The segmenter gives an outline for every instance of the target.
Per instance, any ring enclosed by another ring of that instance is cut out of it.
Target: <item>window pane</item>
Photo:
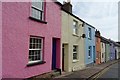
[[[73,59],[77,59],[77,53],[74,53],[73,55]]]
[[[40,10],[43,10],[43,1],[41,0],[39,0],[35,2],[32,2],[32,6],[33,6]]]
[[[43,8],[44,10],[44,2],[43,1],[45,0],[32,0],[32,11],[31,16],[37,19],[42,20],[43,20],[44,12]]]
[[[29,61],[32,61],[32,56],[29,56]]]
[[[91,38],[91,28],[88,28],[88,38],[92,39]]]
[[[76,46],[73,46],[73,52],[76,52],[77,51]]]
[[[88,52],[88,56],[91,56],[91,46],[89,46]]]
[[[40,14],[39,18],[40,16],[40,20],[43,20],[43,16],[44,16],[42,11],[41,10],[39,14]]]
[[[77,59],[77,46],[73,46],[73,59]]]
[[[30,57],[32,55],[32,51],[30,49],[29,53]]]
[[[73,34],[77,34],[77,21],[73,21]]]
[[[32,37],[31,39],[30,37],[30,48],[31,50],[29,50],[29,61],[34,61],[38,60],[36,61],[41,60],[41,55],[42,57],[41,51],[42,53],[41,49],[42,47],[41,48],[42,44],[41,46],[42,42],[42,39],[38,38],[36,38]],[[38,50],[39,48],[40,50]],[[34,50],[32,50],[32,49],[33,49]]]
[[[38,39],[38,43],[41,43],[41,39]]]
[[[35,15],[35,10],[36,9],[32,8],[32,17],[35,17],[36,13]]]

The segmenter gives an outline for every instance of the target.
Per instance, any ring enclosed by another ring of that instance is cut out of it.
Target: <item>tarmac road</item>
[[[103,70],[103,71],[93,77],[96,78],[93,80],[99,80],[97,79],[104,80],[102,79],[115,80],[120,80],[120,62],[119,62],[115,64],[114,64],[107,68]]]

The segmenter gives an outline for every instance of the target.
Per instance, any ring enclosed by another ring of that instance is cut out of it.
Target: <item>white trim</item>
[[[76,59],[72,61],[74,62],[73,63],[80,61]]]
[[[41,49],[28,49],[31,50],[43,50]]]
[[[43,60],[38,60],[34,61],[29,61],[28,64],[35,63],[42,61]]]
[[[80,36],[77,34],[72,33],[74,34],[71,35],[78,37]]]

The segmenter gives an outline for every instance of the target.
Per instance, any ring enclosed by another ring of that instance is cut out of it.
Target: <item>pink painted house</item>
[[[28,78],[37,75],[49,72],[55,69],[61,69],[60,62],[61,64],[60,50],[61,44],[60,46],[61,38],[61,4],[57,2],[53,2],[54,1],[50,0],[52,2],[43,2],[39,1],[41,2],[4,2],[2,4],[2,78]]]

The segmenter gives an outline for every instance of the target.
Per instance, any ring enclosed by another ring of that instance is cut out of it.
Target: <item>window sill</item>
[[[44,61],[41,61],[33,63],[28,63],[27,66],[28,67],[37,65],[47,63]]]
[[[73,60],[73,63],[75,63],[79,61],[80,60]]]
[[[74,36],[79,37],[77,34],[71,34]]]
[[[30,15],[29,19],[34,20],[38,22],[40,22],[46,24],[48,23],[45,21],[44,21],[31,17]]]

